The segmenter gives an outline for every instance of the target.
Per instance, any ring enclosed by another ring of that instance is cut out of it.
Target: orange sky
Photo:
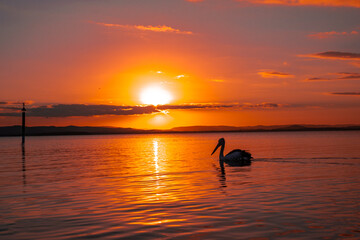
[[[51,125],[110,126],[144,128],[165,128],[194,125],[230,125],[234,126],[292,124],[360,124],[360,5],[358,0],[306,0],[296,1],[274,0],[214,0],[192,1],[181,0],[127,1],[103,1],[19,1],[4,1],[0,3],[0,126],[20,124],[19,103],[28,101],[28,125]],[[141,100],[141,92],[148,87],[159,88],[171,94],[171,101],[164,106],[148,107]]]

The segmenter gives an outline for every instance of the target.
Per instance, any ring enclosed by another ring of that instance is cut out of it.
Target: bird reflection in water
[[[227,187],[226,182],[226,176],[225,172],[224,163],[222,162],[220,162],[220,168],[218,168],[219,173],[218,174],[219,179],[220,183],[220,187],[223,188]]]

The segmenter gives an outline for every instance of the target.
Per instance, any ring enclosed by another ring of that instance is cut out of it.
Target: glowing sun
[[[172,99],[172,95],[166,90],[160,87],[156,86],[152,86],[144,89],[142,91],[140,95],[140,99],[143,104],[154,105],[159,105],[168,104]]]

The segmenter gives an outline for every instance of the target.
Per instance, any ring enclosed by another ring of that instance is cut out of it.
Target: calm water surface
[[[29,137],[23,150],[19,138],[0,138],[0,239],[199,239],[360,239],[360,131],[355,131],[341,132],[236,133],[82,136]],[[226,139],[225,153],[235,148],[250,150],[255,159],[250,167],[226,167],[223,173],[219,167],[218,156],[209,156],[221,136]]]

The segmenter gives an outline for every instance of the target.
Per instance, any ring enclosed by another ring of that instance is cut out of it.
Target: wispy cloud
[[[305,79],[305,81],[329,81],[333,79],[328,78],[316,77],[312,77],[310,78]]]
[[[352,30],[354,31],[346,32],[347,31],[339,32],[334,31],[326,32],[321,32],[310,34],[307,36],[310,38],[319,39],[323,39],[332,38],[338,36],[345,36],[358,35],[359,33],[358,31]]]
[[[360,68],[360,62],[351,62],[350,64],[356,67]]]
[[[360,2],[357,0],[236,0],[239,2],[248,2],[256,4],[265,4],[278,5],[299,6],[326,6],[347,7],[360,7]]]
[[[360,96],[360,92],[332,92],[328,94],[334,95],[347,96]]]
[[[294,75],[287,73],[275,71],[271,71],[272,70],[268,71],[261,71],[257,73],[264,78],[290,78],[294,77]]]
[[[360,6],[360,2],[357,0],[235,0],[233,1],[242,2],[247,2],[255,4],[277,5],[298,6],[321,6],[328,7],[326,6],[341,7],[355,7],[359,8]],[[192,2],[201,2],[206,0],[187,0],[185,1]]]
[[[153,32],[166,33],[185,34],[186,34],[190,35],[194,33],[190,31],[185,31],[168,26],[164,25],[153,26],[149,25],[145,26],[146,25],[125,25],[108,23],[98,22],[90,22],[92,23],[103,26],[107,27],[120,29],[127,30],[133,30],[146,31]]]
[[[354,79],[356,80],[360,80],[360,73],[354,73],[344,72],[340,72],[335,74],[340,75],[340,77],[336,79],[343,80],[350,80]]]
[[[330,74],[327,75],[334,75],[338,77],[314,77],[308,78],[304,81],[310,81],[308,82],[315,81],[328,81],[345,80],[360,80],[360,73],[341,72],[338,73],[334,73]]]
[[[181,75],[178,75],[174,78],[177,79],[186,78],[187,76],[183,74],[179,74]]]
[[[226,81],[223,79],[211,79],[212,82],[220,83],[224,83]]]
[[[328,59],[347,60],[360,60],[360,53],[339,52],[336,51],[326,51],[328,52],[323,52],[319,53],[304,55],[298,55],[301,57],[307,57],[324,59]]]

